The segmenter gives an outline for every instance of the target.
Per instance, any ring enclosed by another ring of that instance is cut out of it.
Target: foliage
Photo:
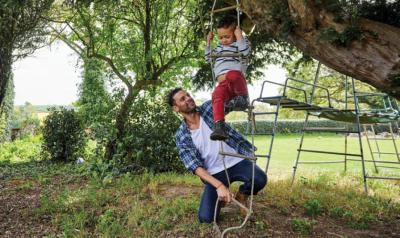
[[[13,61],[29,55],[35,50],[42,45],[45,40],[46,32],[47,28],[45,26],[46,22],[44,18],[54,0],[27,0],[23,1],[5,0],[0,2],[0,68],[2,69],[0,72],[0,106],[2,106],[8,90],[12,90],[12,87],[9,86],[12,75],[11,74],[12,70],[11,66]]]
[[[313,216],[313,217],[321,214],[323,209],[321,204],[319,200],[317,199],[310,199],[312,200],[307,200],[304,204],[304,208],[306,209],[306,213],[309,215]]]
[[[292,226],[293,230],[302,234],[303,235],[311,235],[313,230],[313,226],[315,223],[315,221],[311,221],[311,222],[306,219],[302,218],[296,218],[292,220]]]
[[[126,166],[128,170],[141,170],[146,169],[155,172],[164,172],[168,171],[185,172],[183,164],[180,160],[176,149],[175,140],[175,132],[181,122],[165,102],[160,98],[150,98],[144,97],[137,100],[131,109],[131,113],[128,124],[126,128],[127,132],[122,144],[118,148],[117,160],[122,162]]]
[[[52,108],[50,114],[46,117],[42,131],[43,135],[43,146],[42,144],[43,151],[49,154],[51,160],[67,162],[76,160],[77,157],[82,155],[86,144],[83,125],[74,110],[62,108],[58,110]]]
[[[400,2],[391,0],[375,0],[371,1],[361,0],[352,0],[350,1],[341,1],[344,7],[345,8],[341,8],[348,11],[347,12],[351,11],[354,16],[357,16],[380,22],[397,27],[400,27]]]
[[[100,143],[104,143],[107,137],[111,138],[115,136],[115,130],[112,119],[116,117],[117,101],[121,100],[120,95],[118,95],[117,91],[111,92],[107,92],[107,84],[111,79],[107,76],[104,63],[103,62],[93,58],[84,58],[83,71],[82,76],[83,80],[79,87],[79,99],[77,103],[79,109],[78,113],[84,124],[85,128],[89,129],[90,137]],[[114,93],[114,99],[112,96]]]
[[[197,16],[191,12],[197,9],[196,2],[190,0],[182,1],[173,0],[163,1],[156,1],[144,0],[132,2],[124,0],[116,2],[104,1],[69,1],[54,8],[53,17],[56,23],[54,29],[56,36],[65,42],[83,58],[85,66],[93,68],[84,72],[87,82],[83,83],[80,104],[83,108],[82,115],[87,119],[94,115],[94,110],[99,110],[99,115],[85,122],[96,128],[106,124],[104,136],[100,135],[100,139],[107,138],[105,149],[105,157],[110,161],[116,152],[117,145],[122,143],[127,131],[125,127],[128,123],[131,105],[145,92],[154,95],[160,92],[159,86],[166,86],[170,87],[187,82],[188,76],[192,73],[198,45],[194,34]],[[90,102],[97,102],[103,99],[103,104],[92,108]],[[100,60],[103,63],[97,63],[88,62],[89,58]],[[91,88],[100,91],[88,93]],[[100,74],[91,74],[89,70],[93,70]],[[114,125],[109,124],[110,120]]]
[[[350,43],[356,40],[359,40],[363,38],[363,34],[361,30],[357,27],[353,26],[350,26],[345,28],[342,32],[338,32],[333,28],[329,28],[323,29],[320,35],[320,39],[323,41],[326,41],[333,44],[340,46],[349,47]]]
[[[10,138],[10,129],[12,128],[11,119],[13,113],[14,99],[15,94],[14,91],[14,83],[13,76],[11,73],[10,77],[9,82],[7,86],[8,88],[6,91],[4,102],[2,106],[0,106],[0,142],[3,142]]]
[[[28,136],[22,139],[11,142],[3,142],[0,146],[0,161],[4,162],[7,161],[15,163],[18,162],[25,162],[33,160],[39,160],[40,156],[41,136],[38,135],[34,136]]]
[[[13,114],[11,120],[11,127],[19,129],[20,131],[19,133],[21,138],[23,138],[30,135],[36,134],[39,128],[40,124],[40,120],[36,114],[36,110],[34,106],[28,102],[26,102],[23,106],[19,106],[14,108]]]
[[[280,134],[284,134],[301,133],[304,126],[304,119],[303,120],[280,120],[277,122],[276,133]],[[342,127],[347,124],[339,122],[328,120],[314,120],[308,120],[308,127]],[[272,120],[256,120],[256,133],[269,133],[273,130],[274,121]],[[237,121],[228,123],[241,133],[248,134],[247,129],[247,121]],[[382,127],[377,131],[387,130],[387,127]],[[354,126],[349,125],[351,129]]]

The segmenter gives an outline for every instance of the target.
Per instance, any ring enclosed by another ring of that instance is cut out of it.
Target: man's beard
[[[191,107],[188,106],[185,111],[185,113],[195,113],[196,111],[196,107],[197,106]]]

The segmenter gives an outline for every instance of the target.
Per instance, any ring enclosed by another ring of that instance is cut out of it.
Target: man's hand
[[[228,203],[230,203],[232,200],[233,194],[231,194],[231,193],[227,187],[223,185],[219,186],[216,190],[218,195],[218,199],[221,201]]]
[[[213,40],[214,35],[212,31],[210,31],[207,36],[207,45],[210,45],[212,40]]]
[[[241,40],[243,38],[242,31],[238,25],[234,31],[234,34],[236,38],[236,40]]]

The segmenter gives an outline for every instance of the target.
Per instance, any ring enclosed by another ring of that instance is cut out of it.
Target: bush
[[[180,124],[180,120],[172,111],[169,107],[162,99],[146,98],[140,98],[132,107],[132,113],[129,122],[126,126],[126,133],[122,145],[118,147],[119,155],[124,157],[124,163],[132,170],[138,170],[143,169],[155,172],[165,172],[170,171],[181,172],[185,171],[184,167],[179,157],[175,143],[175,132]]]
[[[74,161],[77,157],[82,155],[84,151],[86,142],[82,123],[73,109],[62,108],[58,110],[52,107],[50,114],[45,118],[43,129],[42,127],[43,139],[42,150],[50,155],[51,160],[67,162],[70,161]]]

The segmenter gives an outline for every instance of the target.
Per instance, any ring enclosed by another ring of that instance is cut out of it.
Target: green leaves
[[[49,154],[51,160],[68,162],[76,160],[78,156],[82,155],[83,153],[86,142],[82,123],[81,122],[74,111],[75,110],[62,108],[59,110],[53,109],[51,113],[46,118],[44,122],[43,133],[43,144],[42,146],[43,150]]]

